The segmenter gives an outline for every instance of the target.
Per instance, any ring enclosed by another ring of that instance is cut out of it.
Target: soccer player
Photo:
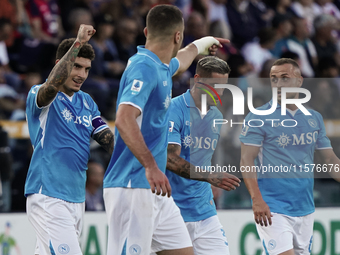
[[[66,39],[59,45],[56,56],[56,64],[44,84],[33,86],[28,95],[26,111],[30,137],[34,150],[27,176],[25,187],[25,196],[27,196],[27,215],[37,234],[37,247],[35,253],[40,255],[55,254],[65,254],[78,255],[82,254],[78,240],[82,227],[82,222],[85,206],[85,188],[87,164],[89,157],[91,136],[111,154],[113,150],[113,134],[101,118],[97,106],[90,96],[79,90],[87,77],[91,66],[91,62],[95,57],[93,48],[87,43],[95,32],[94,28],[90,25],[81,25],[76,39]]]
[[[172,76],[187,69],[197,54],[215,52],[220,44],[218,40],[212,37],[205,37],[195,41],[179,51],[183,38],[184,23],[181,11],[177,7],[169,5],[158,5],[149,11],[144,32],[146,36],[146,47],[138,47],[138,53],[129,59],[127,67],[122,76],[117,101],[117,107],[115,137],[115,149],[104,178],[104,198],[109,227],[107,255],[124,253],[149,255],[151,251],[160,254],[193,254],[191,240],[179,210],[172,198],[166,198],[165,195],[171,196],[171,188],[167,178],[164,173],[166,169],[168,137],[168,109],[171,102]],[[220,42],[229,42],[227,39]],[[214,44],[218,46],[211,47]]]
[[[264,254],[281,254],[285,255],[304,254],[310,254],[313,237],[313,214],[315,210],[313,195],[313,174],[312,170],[315,150],[321,154],[325,164],[340,164],[340,160],[335,154],[327,137],[322,116],[314,110],[308,110],[312,115],[306,115],[294,104],[287,104],[287,115],[281,115],[281,88],[286,87],[301,87],[303,80],[299,66],[294,60],[283,58],[274,62],[270,72],[271,86],[278,88],[278,103],[274,112],[266,116],[261,116],[249,113],[245,120],[246,124],[250,120],[259,119],[265,123],[262,127],[253,127],[260,124],[253,121],[252,126],[247,124],[240,135],[241,145],[241,169],[246,167],[250,169],[255,165],[259,167],[285,167],[297,170],[266,173],[258,173],[254,172],[242,173],[246,185],[252,199],[254,216],[258,233],[264,249]],[[257,110],[266,110],[272,108],[273,100],[262,106]],[[290,99],[298,99],[299,93],[289,92],[286,97]],[[285,119],[291,119],[289,127],[285,127],[280,123]],[[339,176],[332,175],[336,180],[340,180]],[[295,127],[293,120],[297,123]]]
[[[217,216],[216,208],[213,199],[211,185],[229,190],[234,189],[239,186],[240,180],[236,177],[225,172],[223,178],[219,177],[216,178],[216,173],[200,172],[195,169],[195,165],[206,169],[211,165],[211,160],[220,136],[220,131],[221,125],[212,126],[214,119],[223,119],[222,114],[216,106],[214,100],[208,96],[207,103],[208,110],[203,119],[201,116],[201,95],[205,93],[202,89],[207,87],[201,83],[205,81],[200,78],[209,78],[208,82],[212,87],[215,84],[227,84],[230,68],[226,62],[214,56],[209,56],[203,58],[198,61],[194,78],[194,84],[193,88],[180,96],[173,99],[169,111],[169,134],[167,162],[167,169],[166,173],[172,188],[172,194],[174,199],[180,210],[189,232],[193,245],[194,255],[225,254],[230,254],[226,236]],[[224,89],[215,89],[221,96]],[[215,102],[220,101],[215,97]]]

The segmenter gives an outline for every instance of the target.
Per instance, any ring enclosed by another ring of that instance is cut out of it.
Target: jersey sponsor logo
[[[172,132],[174,127],[174,122],[173,121],[169,121],[169,132]]]
[[[300,135],[294,134],[292,134],[292,137],[283,133],[280,135],[276,141],[280,147],[284,148],[290,144],[294,146],[297,145],[304,145],[309,144],[316,143],[318,135],[318,131],[314,131],[314,132],[301,133]]]
[[[278,137],[278,139],[276,141],[280,147],[285,148],[291,141],[291,140],[288,135],[287,135],[283,133]]]
[[[192,143],[193,145],[193,140],[191,136],[192,135],[186,135],[183,139],[182,137],[182,142],[185,147],[186,148],[191,147]]]
[[[61,112],[63,114],[63,118],[67,121],[67,123],[73,120],[73,116],[71,112],[66,108]]]
[[[182,139],[182,143],[185,148],[192,148],[197,149],[195,148],[202,149],[210,149],[215,150],[217,145],[218,140],[216,139],[212,139],[209,137],[196,137],[192,138],[191,135],[187,135],[183,138]]]
[[[268,245],[268,250],[272,250],[275,249],[276,245],[276,241],[274,239],[270,239],[272,240],[269,240]]]
[[[85,115],[81,116],[76,116],[74,123],[77,124],[81,124],[85,126],[86,127],[90,127],[92,124],[92,115],[87,116]]]
[[[163,81],[163,86],[167,86],[168,85],[167,81]]]
[[[316,120],[312,119],[309,119],[308,122],[311,127],[316,128],[317,127],[317,123]]]
[[[167,108],[168,110],[169,105],[170,107],[171,99],[171,98],[168,94],[167,97],[166,97],[164,102],[163,103],[163,104],[166,110]]]
[[[190,126],[191,128],[192,123],[190,121],[186,121],[185,124],[186,126]]]
[[[131,245],[129,249],[129,253],[132,255],[137,255],[141,254],[141,247],[139,245],[135,244]]]
[[[70,249],[68,245],[66,244],[62,244],[58,246],[58,250],[60,254],[65,254],[69,253]]]
[[[143,85],[143,82],[139,80],[135,79],[134,79],[131,87],[131,91],[137,92],[141,92],[140,91]]]

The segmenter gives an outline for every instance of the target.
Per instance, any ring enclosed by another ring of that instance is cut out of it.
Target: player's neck
[[[202,111],[201,106],[201,98],[200,94],[195,93],[195,91],[196,93],[195,88],[192,88],[190,91],[190,93],[192,97],[196,107],[197,108],[201,111]],[[209,104],[208,106],[207,104],[207,110],[211,109],[210,108]]]
[[[149,50],[158,56],[162,63],[169,64],[173,56],[173,46],[169,43],[164,43],[149,41],[147,41],[145,45],[145,48]]]

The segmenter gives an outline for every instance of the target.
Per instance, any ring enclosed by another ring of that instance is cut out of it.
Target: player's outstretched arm
[[[46,106],[52,102],[59,90],[59,87],[64,84],[66,80],[69,76],[73,67],[76,58],[80,50],[84,43],[88,42],[94,34],[96,30],[90,25],[84,25],[82,24],[79,29],[77,37],[74,43],[65,55],[58,62],[54,67],[48,77],[47,81],[41,87],[38,92],[37,102],[39,107]]]
[[[256,223],[261,225],[267,226],[273,224],[271,219],[272,215],[270,211],[269,207],[263,199],[260,191],[258,186],[257,177],[257,173],[249,171],[250,172],[241,171],[247,188],[253,202],[252,208],[254,213],[254,218]],[[250,170],[254,165],[254,161],[258,154],[260,149],[260,147],[246,145],[241,142],[241,160],[240,164],[241,170],[246,167],[250,167]]]
[[[168,144],[167,165],[167,169],[173,172],[182,177],[195,180],[208,182],[212,185],[216,187],[221,188],[228,191],[233,190],[240,186],[240,180],[235,176],[231,174],[225,173],[213,173],[198,171],[196,171],[195,166],[184,159],[180,155],[181,150],[181,146],[177,144]]]
[[[93,139],[99,143],[110,155],[112,155],[114,147],[114,135],[110,129],[108,128],[105,129],[93,135]]]
[[[191,64],[196,57],[196,56],[200,54],[205,55],[215,55],[218,48],[222,48],[222,44],[220,43],[227,43],[231,42],[227,39],[220,38],[216,38],[211,36],[207,36],[195,41],[184,48],[178,51],[177,56],[176,56],[180,63],[180,64],[179,68],[175,74],[179,74],[183,72],[188,69]]]
[[[318,150],[316,151],[320,154],[322,158],[324,163],[327,164],[329,173],[332,177],[334,179],[339,182],[340,182],[340,173],[339,169],[340,165],[340,160],[336,155],[333,150],[334,149],[321,149],[323,150]]]
[[[159,169],[155,160],[152,154],[145,143],[143,136],[137,123],[136,118],[141,114],[140,110],[133,106],[126,104],[122,104],[118,107],[115,124],[122,138],[127,146],[134,155],[144,167],[146,172],[146,177],[150,185],[152,192],[158,194],[159,196],[162,192],[162,196],[168,195],[169,198],[171,195],[171,188],[168,180],[164,173]]]

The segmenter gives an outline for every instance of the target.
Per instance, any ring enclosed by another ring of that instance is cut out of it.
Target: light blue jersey
[[[260,116],[249,113],[246,118],[246,125],[243,129],[240,138],[241,142],[248,145],[261,147],[260,152],[255,161],[255,165],[259,166],[286,166],[286,172],[282,171],[262,174],[258,172],[258,185],[264,200],[268,205],[272,212],[283,214],[294,217],[307,215],[314,212],[313,188],[314,184],[313,173],[304,171],[305,164],[310,167],[314,162],[314,151],[317,149],[326,149],[331,148],[330,142],[326,135],[325,128],[322,117],[319,113],[313,110],[309,110],[312,115],[304,115],[299,109],[294,112],[287,110],[287,116],[281,115],[281,107],[278,103],[277,109],[270,115],[264,116]],[[260,118],[264,124],[262,127],[249,127],[251,126],[261,125],[261,121],[251,121],[250,126],[247,121]],[[258,109],[265,110],[271,108],[271,101]],[[287,120],[283,124],[289,126],[295,126],[293,119],[298,123],[295,127],[285,127],[280,124],[282,121]],[[299,170],[302,165],[302,171]],[[268,120],[275,119],[275,121]]]
[[[120,104],[132,105],[141,111],[141,115],[136,119],[139,126],[145,142],[155,159],[160,170],[165,173],[167,157],[168,131],[168,111],[171,101],[172,77],[179,67],[179,62],[176,58],[172,59],[169,65],[162,63],[156,54],[144,48],[139,46],[136,54],[129,59],[127,67],[122,76],[117,100],[117,110]],[[115,149],[112,156],[104,178],[104,188],[117,187],[145,188],[151,189],[145,175],[145,169],[125,144],[116,127],[115,132]]]
[[[25,196],[36,193],[40,193],[52,197],[75,203],[80,203],[85,201],[85,191],[86,173],[90,150],[90,136],[109,127],[101,120],[100,113],[96,104],[89,95],[81,91],[77,92],[71,97],[59,91],[54,101],[45,107],[39,108],[37,104],[37,97],[38,91],[41,85],[37,85],[32,87],[28,95],[26,110],[27,119],[30,137],[34,150],[27,176],[25,187]],[[102,122],[97,125],[92,125],[97,121]]]
[[[208,166],[211,166],[211,159],[216,148],[219,137],[220,129],[221,125],[217,125],[213,128],[213,119],[222,119],[222,113],[215,107],[211,107],[203,119],[199,110],[195,105],[189,90],[187,92],[173,99],[170,107],[169,124],[169,144],[177,144],[181,146],[181,152],[180,156],[192,164],[201,168],[207,169]],[[206,219],[216,214],[216,208],[213,200],[213,196],[210,184],[206,182],[187,179],[167,170],[166,174],[170,182],[172,189],[172,195],[177,205],[180,209],[183,218],[185,222],[192,222]]]

